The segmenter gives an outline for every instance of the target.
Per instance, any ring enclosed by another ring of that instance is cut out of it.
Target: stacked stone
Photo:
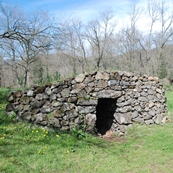
[[[98,99],[110,98],[116,100],[116,104],[110,105],[113,115],[111,119],[111,124],[110,129],[117,133],[125,133],[127,127],[134,122],[140,123],[151,124],[155,123],[159,124],[161,123],[166,110],[166,103],[165,90],[157,77],[149,77],[145,75],[141,76],[138,76],[131,73],[123,72],[114,72],[104,71],[102,72],[95,72],[91,74],[81,74],[75,77],[64,80],[55,84],[48,84],[44,86],[34,86],[31,90],[23,91],[14,91],[9,95],[7,99],[9,103],[6,108],[7,113],[10,114],[15,113],[18,119],[20,119],[44,126],[57,128],[61,130],[69,130],[75,126],[79,127],[84,126],[89,130],[93,130],[98,117],[96,108],[98,104]]]

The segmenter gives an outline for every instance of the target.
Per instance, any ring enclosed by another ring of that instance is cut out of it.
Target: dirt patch
[[[101,137],[102,139],[107,141],[114,142],[125,143],[126,141],[124,137],[119,136],[115,136],[115,133],[110,130],[108,131],[103,135],[101,135]]]

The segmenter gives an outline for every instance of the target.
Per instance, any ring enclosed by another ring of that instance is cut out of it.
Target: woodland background
[[[39,10],[28,13],[14,6],[4,5],[0,4],[0,86],[5,87],[29,87],[35,84],[41,85],[45,83],[66,78],[80,73],[89,72],[97,70],[117,70],[133,72],[141,75],[143,74],[160,77],[162,79],[167,77],[172,84],[173,78],[173,8],[163,0],[148,2],[147,8],[133,4],[130,11],[127,14],[128,22],[122,25],[116,20],[116,16],[113,10],[109,9],[102,11],[94,18],[88,22],[84,22],[78,19],[61,15],[57,19],[48,12]],[[141,30],[138,24],[144,16],[147,17],[146,25],[147,27]]]

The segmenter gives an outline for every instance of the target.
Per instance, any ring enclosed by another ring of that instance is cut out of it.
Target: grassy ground
[[[168,110],[173,116],[173,85],[169,86],[164,87],[166,88],[166,92],[167,102]]]
[[[31,125],[19,122],[16,122],[14,118],[6,117],[4,108],[6,103],[4,98],[9,91],[6,89],[0,89],[0,173],[69,173],[136,173],[169,173],[173,172],[173,123],[169,122],[163,126],[159,125],[148,126],[144,125],[135,125],[128,131],[128,135],[125,137],[116,137],[111,141],[104,141],[100,138],[84,134],[81,135],[78,131],[74,131],[73,133],[51,132],[43,128],[39,128]],[[165,95],[167,95],[169,115],[172,116],[173,112],[173,92],[170,88]]]

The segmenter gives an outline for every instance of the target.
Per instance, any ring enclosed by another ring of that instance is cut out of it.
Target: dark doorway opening
[[[98,98],[98,103],[96,107],[96,126],[97,132],[101,134],[102,135],[104,135],[109,129],[110,131],[111,125],[112,127],[114,117],[113,116],[116,110],[117,106],[116,103],[117,105],[117,99],[107,98],[100,98],[99,100]]]

